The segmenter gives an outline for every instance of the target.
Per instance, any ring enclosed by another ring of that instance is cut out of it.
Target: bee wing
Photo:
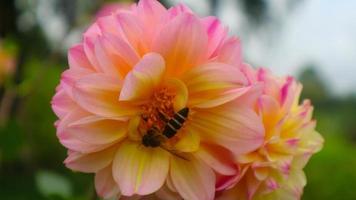
[[[170,153],[175,156],[177,156],[177,157],[187,161],[189,161],[189,159],[188,159],[182,155],[177,152],[177,151],[173,149],[169,149],[163,145],[162,145],[159,147],[166,151]]]

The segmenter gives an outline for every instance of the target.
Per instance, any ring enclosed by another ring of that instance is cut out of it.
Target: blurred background
[[[189,0],[182,1],[172,0],[160,1],[167,6],[181,2],[185,3],[202,16],[217,15],[231,29],[231,33],[239,36],[242,42],[245,60],[257,67],[264,66],[281,75],[294,75],[304,84],[303,97],[310,98],[315,106],[315,117],[318,121],[317,129],[325,138],[325,148],[313,157],[305,169],[308,179],[303,200],[326,199],[351,200],[356,199],[356,28],[356,1],[346,0]],[[95,199],[92,175],[70,172],[62,163],[66,154],[65,150],[58,142],[53,124],[56,118],[51,110],[49,103],[59,81],[60,73],[67,67],[66,52],[70,46],[80,41],[82,32],[100,14],[96,13],[104,6],[106,10],[119,1],[90,0],[0,0],[0,200],[50,199],[67,200],[80,200]]]

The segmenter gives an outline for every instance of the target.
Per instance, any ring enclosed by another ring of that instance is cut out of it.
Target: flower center
[[[167,122],[166,120],[174,116],[175,111],[174,110],[173,101],[175,97],[176,94],[166,88],[159,88],[153,95],[150,101],[142,106],[142,110],[143,110],[139,127],[142,130],[148,130],[154,128],[158,130],[162,131],[165,126]],[[144,132],[140,134],[145,134]]]

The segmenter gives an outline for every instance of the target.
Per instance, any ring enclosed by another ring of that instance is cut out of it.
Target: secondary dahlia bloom
[[[68,158],[64,161],[67,167],[76,171],[95,173],[95,184],[97,192],[101,197],[135,196],[152,195],[156,198],[169,199],[210,200],[214,199],[217,175],[231,176],[239,173],[239,169],[233,161],[232,155],[246,154],[258,148],[263,142],[263,128],[261,120],[251,107],[244,104],[240,97],[255,96],[259,92],[258,85],[250,84],[247,78],[241,70],[241,57],[239,40],[227,36],[227,29],[214,17],[199,18],[182,4],[167,10],[155,0],[141,0],[137,5],[133,5],[128,9],[116,11],[110,15],[98,19],[84,34],[83,42],[71,48],[68,53],[69,67],[62,75],[60,84],[52,101],[52,107],[59,119],[56,123],[58,139],[68,150]],[[163,134],[168,119],[174,118],[175,114],[185,108],[190,110],[180,127],[176,127],[176,132],[170,139]]]
[[[16,64],[14,56],[3,48],[0,41],[0,87],[6,78],[12,75],[15,69],[15,66]]]
[[[302,88],[301,84],[291,77],[285,77],[281,78],[274,76],[264,69],[254,70],[248,66],[244,66],[244,70],[252,84],[258,82],[263,83],[263,93],[258,99],[256,103],[256,111],[262,117],[265,131],[265,136],[263,145],[255,151],[244,155],[237,156],[236,160],[244,170],[234,181],[239,183],[231,189],[225,192],[218,198],[219,200],[252,199],[291,200],[300,199],[306,182],[306,180],[303,169],[311,156],[322,148],[323,139],[315,129],[316,121],[312,119],[312,112],[313,108],[309,100],[306,100],[299,106],[299,99]]]

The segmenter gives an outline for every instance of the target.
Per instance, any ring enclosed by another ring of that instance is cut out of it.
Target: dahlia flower
[[[305,176],[303,172],[303,168],[313,154],[320,150],[323,143],[323,139],[315,129],[316,121],[312,119],[312,112],[313,108],[309,100],[304,101],[299,106],[299,99],[302,88],[301,84],[291,77],[285,77],[281,78],[274,76],[265,69],[260,69],[256,71],[246,65],[244,70],[251,84],[261,82],[263,85],[263,93],[256,102],[256,111],[263,120],[265,135],[263,145],[256,150],[247,154],[236,156],[236,161],[243,169],[243,173],[239,174],[235,179],[235,186],[231,189],[225,192],[218,198],[219,200],[252,199],[291,200],[300,199],[306,182]]]
[[[124,10],[118,10],[107,16],[99,18],[84,34],[82,42],[68,51],[69,69],[63,72],[60,83],[52,100],[52,107],[59,119],[56,123],[58,139],[68,150],[68,157],[64,162],[68,168],[79,172],[95,173],[95,187],[100,197],[107,198],[123,196],[130,197],[150,195],[163,199],[182,198],[192,200],[210,200],[214,199],[217,176],[231,176],[239,173],[239,168],[234,162],[233,155],[245,154],[256,150],[263,142],[263,128],[261,119],[252,107],[244,104],[244,96],[255,98],[260,91],[258,84],[250,84],[242,69],[240,46],[238,39],[227,36],[227,29],[214,17],[200,18],[182,4],[168,10],[155,0],[141,0],[138,4]],[[171,129],[169,138],[166,129]]]

